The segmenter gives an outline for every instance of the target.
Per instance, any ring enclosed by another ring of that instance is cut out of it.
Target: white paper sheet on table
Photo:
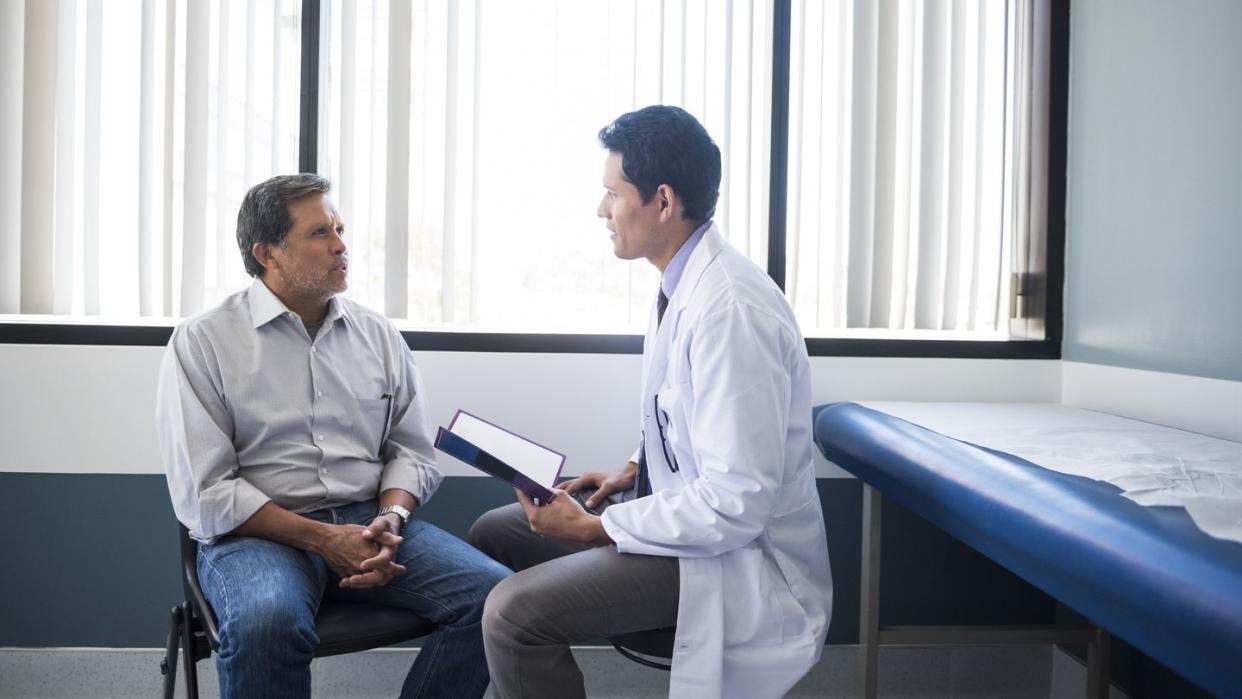
[[[1242,542],[1242,444],[1098,412],[1054,404],[933,403],[867,402],[861,404],[963,441],[1009,453],[1054,471],[1105,481],[1121,489],[1124,496],[1142,505],[1183,506],[1197,526],[1211,536]]]

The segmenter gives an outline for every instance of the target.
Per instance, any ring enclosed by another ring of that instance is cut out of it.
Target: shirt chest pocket
[[[392,396],[386,396],[373,399],[355,398],[353,431],[364,453],[364,458],[372,459],[381,457],[383,442],[386,437],[391,417]]]

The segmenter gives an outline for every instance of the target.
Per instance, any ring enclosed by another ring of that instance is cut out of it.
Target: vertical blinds
[[[0,200],[21,222],[0,232],[0,313],[174,317],[192,314],[246,283],[234,237],[237,207],[247,187],[269,175],[296,170],[300,3],[292,0],[202,1],[5,0],[0,6],[3,46],[0,50],[0,84],[6,104],[20,106],[0,116]]]
[[[793,10],[789,213],[787,291],[809,335],[852,329],[1005,333],[1012,267],[1024,264],[1025,249],[1014,242],[1033,226],[1042,226],[1043,194],[1030,189],[1037,180],[1045,185],[1047,102],[1034,84],[1047,80],[1048,26],[1032,21],[1038,15],[1047,18],[1048,3],[1035,0],[956,0],[821,2],[795,0]]]
[[[717,219],[732,242],[758,261],[766,258],[772,3],[752,0],[612,0],[581,2],[546,0],[415,0],[411,2],[327,2],[324,18],[330,48],[322,95],[329,108],[321,127],[322,170],[339,186],[338,200],[351,229],[352,295],[414,325],[545,331],[567,330],[640,331],[655,291],[655,278],[645,267],[613,260],[603,223],[593,214],[600,197],[603,154],[595,138],[599,129],[621,113],[652,103],[678,104],[702,119],[724,153],[724,179]]]

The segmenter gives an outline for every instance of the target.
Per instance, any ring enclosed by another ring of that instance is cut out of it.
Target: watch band
[[[407,523],[412,513],[407,509],[400,505],[388,505],[381,507],[377,513],[377,516],[382,516],[391,513],[397,514],[400,519],[403,526]]]

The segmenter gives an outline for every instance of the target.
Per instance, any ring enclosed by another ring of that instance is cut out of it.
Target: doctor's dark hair
[[[237,233],[237,242],[247,273],[253,277],[263,277],[266,268],[254,257],[252,250],[255,243],[284,246],[293,223],[293,218],[288,205],[299,199],[314,194],[327,194],[331,188],[330,181],[316,174],[302,173],[273,177],[251,188],[244,197],[238,214]]]
[[[677,107],[654,105],[622,115],[599,132],[600,143],[606,150],[622,155],[622,169],[625,176],[639,191],[643,204],[649,203],[659,185],[667,184],[684,203],[683,218],[699,225],[714,216],[721,177],[721,153],[705,129],[692,115]]]

